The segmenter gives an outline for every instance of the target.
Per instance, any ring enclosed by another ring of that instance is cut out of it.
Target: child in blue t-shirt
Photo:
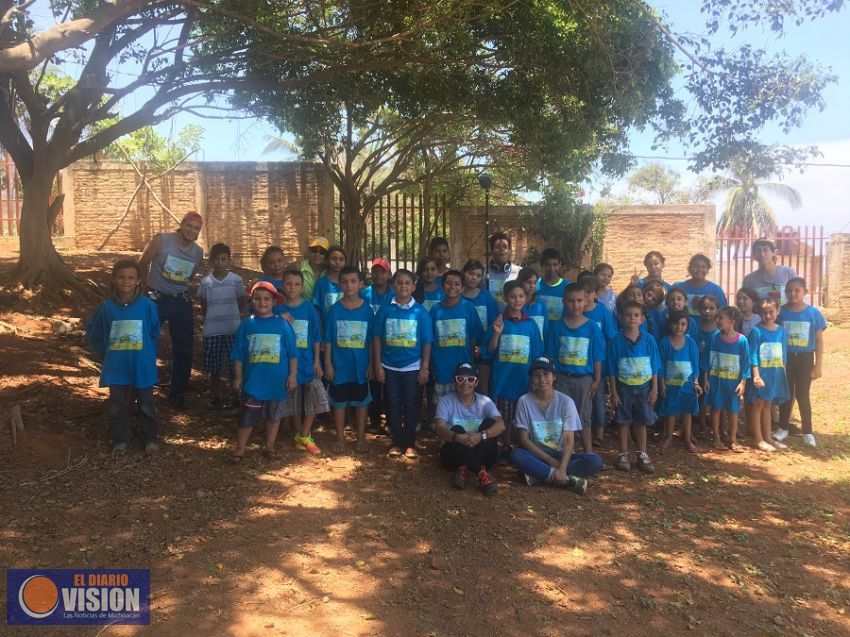
[[[314,305],[302,298],[303,286],[303,275],[300,270],[290,269],[283,273],[283,294],[285,302],[281,309],[281,315],[293,328],[298,357],[297,386],[289,394],[285,411],[291,418],[294,431],[294,444],[297,449],[303,449],[310,454],[317,454],[321,451],[310,434],[316,415],[329,412],[328,398],[322,380],[323,372],[320,359],[321,321]]]
[[[709,362],[708,371],[705,375],[705,384],[707,388],[707,404],[711,409],[711,418],[714,448],[718,450],[728,449],[734,452],[743,452],[742,448],[737,443],[737,417],[746,386],[746,382],[752,375],[753,364],[747,340],[743,335],[735,331],[734,327],[740,316],[738,309],[730,305],[720,309],[717,314],[718,333],[713,337],[709,347]],[[725,414],[727,422],[728,447],[724,446],[720,433],[721,419]]]
[[[781,404],[788,400],[789,392],[786,374],[787,354],[787,344],[783,327],[775,323],[780,310],[778,300],[770,298],[760,302],[761,321],[750,329],[748,341],[753,361],[753,378],[747,385],[744,402],[749,405],[748,418],[755,448],[768,452],[774,451],[778,448],[788,448],[780,441],[771,442],[771,429],[772,421],[771,408],[773,403]]]
[[[612,313],[616,311],[616,292],[610,287],[610,283],[613,277],[614,271],[613,267],[606,263],[599,263],[594,268],[592,273],[598,280],[600,285],[596,295],[599,303],[605,306]]]
[[[538,277],[537,272],[533,269],[529,267],[524,267],[519,272],[516,280],[521,283],[526,294],[526,304],[524,310],[532,319],[536,323],[542,339],[548,330],[548,309],[546,305],[536,297]]]
[[[221,406],[221,382],[222,360],[226,361],[231,383],[233,376],[233,365],[229,355],[241,318],[241,312],[247,305],[245,285],[241,277],[230,270],[231,254],[229,246],[223,243],[217,243],[210,248],[211,273],[202,278],[197,294],[200,301],[204,317],[203,336],[204,368],[210,375],[211,405],[215,409]],[[238,398],[234,398],[234,406],[238,406]]]
[[[687,333],[691,320],[687,313],[681,310],[670,312],[668,319],[668,335],[660,340],[659,351],[661,361],[660,380],[660,388],[661,398],[658,410],[658,416],[664,419],[664,435],[660,447],[665,450],[670,447],[677,417],[681,419],[683,440],[689,452],[696,453],[700,451],[692,440],[692,415],[698,411],[698,398],[702,393],[699,368],[699,353],[697,344]]]
[[[703,296],[710,295],[718,299],[720,307],[727,306],[727,300],[725,294],[720,286],[706,279],[707,274],[711,268],[711,260],[703,254],[697,254],[691,257],[688,267],[689,279],[675,283],[673,287],[681,287],[688,296],[688,310],[691,316],[698,317],[700,313],[696,301]]]
[[[492,376],[491,393],[504,420],[506,429],[503,435],[503,449],[502,456],[505,461],[509,457],[512,441],[512,431],[517,401],[528,389],[530,364],[542,353],[542,340],[537,324],[524,310],[527,297],[522,283],[516,280],[506,282],[503,288],[503,292],[507,305],[506,310],[495,319],[485,340],[492,359]]]
[[[486,334],[500,312],[496,300],[490,292],[480,287],[484,274],[484,266],[480,261],[472,259],[466,262],[463,267],[464,287],[462,294],[463,298],[473,304],[480,321],[483,332]],[[474,362],[479,372],[478,392],[489,397],[491,373],[491,357],[485,342],[475,348],[476,355]]]
[[[657,401],[660,364],[658,346],[652,337],[641,331],[640,326],[644,319],[643,306],[635,301],[620,302],[620,318],[623,328],[608,345],[606,361],[611,400],[616,412],[615,418],[618,426],[619,453],[616,467],[627,472],[631,467],[628,450],[631,427],[638,448],[637,461],[638,468],[648,474],[655,471],[647,452],[647,426],[655,421],[653,407]]]
[[[816,445],[812,427],[812,415],[810,397],[811,382],[822,377],[823,347],[823,333],[827,326],[823,316],[817,309],[805,303],[805,296],[808,292],[804,278],[794,277],[787,282],[785,290],[789,302],[782,306],[777,322],[783,326],[788,344],[788,354],[787,373],[790,397],[780,408],[780,427],[772,437],[781,442],[790,434],[796,435],[800,432],[790,426],[790,417],[795,399],[800,412],[803,439],[805,444],[812,447]]]
[[[444,396],[454,391],[454,370],[463,363],[473,363],[473,348],[483,340],[484,331],[477,313],[473,305],[462,297],[463,277],[462,273],[456,270],[447,270],[442,277],[443,299],[431,308],[430,313],[434,329],[434,339],[431,356],[434,385],[434,405]]]
[[[339,282],[344,296],[332,306],[326,318],[324,337],[325,377],[329,383],[328,392],[337,438],[337,448],[345,449],[345,429],[346,411],[350,406],[355,412],[356,432],[357,440],[354,449],[361,452],[367,450],[365,435],[367,410],[372,401],[369,380],[372,375],[372,363],[371,350],[375,317],[370,306],[359,296],[362,274],[355,266],[346,266],[340,271]]]
[[[589,273],[583,273],[578,278],[578,284],[582,286],[586,296],[586,308],[584,312],[584,316],[595,322],[600,329],[605,340],[606,350],[609,343],[618,333],[614,316],[608,306],[597,299],[598,293],[606,288],[599,276]],[[607,376],[606,361],[602,360],[602,381],[592,401],[591,412],[591,422],[594,447],[601,448],[604,442],[604,431],[607,415],[606,407],[607,385]]]
[[[697,300],[697,308],[700,313],[700,319],[697,325],[695,340],[697,344],[699,354],[700,380],[706,378],[710,363],[709,354],[711,342],[718,332],[717,321],[717,315],[721,306],[719,300],[710,294]],[[708,387],[703,384],[703,393],[699,398],[699,415],[698,424],[700,435],[705,435],[708,409],[706,403],[708,391]]]
[[[131,404],[138,400],[141,437],[146,454],[158,451],[157,434],[157,415],[153,395],[153,386],[157,381],[156,358],[157,341],[160,334],[160,325],[156,303],[141,294],[141,270],[136,260],[124,259],[116,262],[112,270],[113,296],[101,305],[87,324],[88,341],[95,352],[104,358],[100,386],[109,388],[108,417],[113,452],[117,454],[126,452],[130,435],[128,419]]]
[[[696,318],[690,315],[687,308],[688,300],[686,291],[679,287],[673,287],[666,293],[665,300],[666,307],[657,317],[658,338],[659,342],[670,333],[669,328],[669,316],[672,312],[679,311],[684,311],[689,317],[689,325],[686,334],[696,341],[698,334],[698,326]]]
[[[601,385],[602,363],[606,354],[606,343],[599,326],[583,314],[586,304],[586,295],[581,285],[569,284],[564,289],[562,318],[550,323],[543,350],[554,362],[555,373],[555,389],[569,396],[575,404],[581,423],[581,436],[585,452],[591,452],[593,447],[591,422],[592,402]]]
[[[389,426],[393,443],[389,451],[390,457],[403,455],[411,460],[418,457],[415,447],[416,427],[419,420],[419,388],[428,383],[433,330],[430,314],[412,296],[415,284],[414,274],[407,269],[398,269],[394,276],[395,299],[388,305],[380,309],[374,324],[373,357],[377,381],[385,384],[388,398]]]
[[[438,276],[437,271],[437,262],[432,256],[426,256],[419,260],[416,272],[417,278],[417,283],[412,297],[428,311],[443,298],[443,291],[437,280]]]
[[[240,324],[230,356],[234,361],[234,389],[243,395],[243,408],[236,436],[236,449],[231,458],[232,462],[239,463],[244,456],[251,431],[261,418],[266,423],[266,443],[263,455],[270,459],[276,457],[275,444],[281,418],[286,415],[285,409],[288,391],[293,391],[297,385],[298,357],[293,328],[281,317],[273,313],[274,304],[283,304],[284,300],[271,282],[259,281],[251,288],[251,299],[255,312]]]
[[[379,309],[390,302],[394,296],[394,292],[390,284],[391,270],[389,262],[384,259],[379,257],[374,259],[371,265],[371,284],[360,292],[360,296],[369,304],[372,309],[374,314],[377,314]]]
[[[658,342],[661,337],[661,331],[660,322],[665,312],[664,300],[666,295],[666,290],[660,281],[653,280],[646,283],[642,288],[644,304],[647,318],[647,330]]]
[[[331,246],[328,251],[328,270],[323,276],[319,278],[315,285],[312,303],[318,310],[322,321],[332,305],[343,295],[339,285],[339,273],[346,264],[347,256],[345,250],[339,246]]]
[[[541,263],[543,270],[543,277],[537,282],[537,298],[547,307],[547,317],[550,322],[560,321],[563,311],[564,288],[571,282],[561,277],[561,271],[563,264],[560,252],[553,248],[545,248],[541,254]]]

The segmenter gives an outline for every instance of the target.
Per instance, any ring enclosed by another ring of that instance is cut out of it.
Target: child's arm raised
[[[503,318],[500,314],[493,323],[492,328],[492,335],[488,344],[488,351],[492,352],[497,349],[500,336],[503,332],[504,326]]]

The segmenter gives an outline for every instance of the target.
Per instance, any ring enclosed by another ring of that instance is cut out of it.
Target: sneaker
[[[803,441],[807,446],[812,447],[816,447],[816,440],[812,433],[802,435]]]
[[[534,485],[539,483],[540,481],[534,477],[529,474],[525,473],[523,474],[525,482],[528,486],[534,486]]]
[[[653,466],[647,453],[645,452],[640,452],[637,457],[638,462],[637,463],[640,470],[646,473],[654,473],[655,471],[654,466]]]
[[[153,454],[159,451],[159,446],[157,442],[151,441],[146,444],[144,450],[145,454]]]
[[[116,455],[122,455],[126,453],[128,446],[126,443],[115,443],[112,449],[112,453]]]
[[[314,440],[311,435],[306,436],[302,437],[303,447],[308,453],[314,455],[322,453],[320,449],[316,444]]]
[[[486,470],[483,466],[479,471],[478,476],[479,484],[482,491],[485,495],[491,495],[497,492],[498,488],[497,482],[493,475]]]
[[[296,449],[306,449],[305,438],[300,435],[296,433],[294,436],[294,444]]]
[[[788,430],[781,428],[772,433],[772,437],[775,441],[784,442],[787,438],[789,434]]]
[[[452,484],[459,489],[463,490],[467,488],[467,481],[469,476],[469,472],[465,466],[461,466],[456,472],[452,480]]]
[[[621,452],[618,456],[617,461],[615,465],[617,469],[624,471],[629,471],[631,467],[629,456],[627,452]]]
[[[582,495],[586,493],[588,485],[588,481],[585,479],[573,476],[569,476],[568,481],[566,485],[569,490],[577,494]]]

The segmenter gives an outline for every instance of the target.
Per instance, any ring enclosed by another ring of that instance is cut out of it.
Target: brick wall
[[[715,248],[715,209],[713,205],[667,205],[663,206],[625,206],[610,210],[603,247],[603,260],[614,267],[615,275],[612,285],[618,290],[626,286],[635,268],[644,276],[643,257],[649,250],[659,250],[666,258],[665,279],[672,282],[687,278],[687,262],[692,255],[701,252],[713,259]],[[451,210],[452,246],[453,265],[460,266],[469,258],[484,259],[484,207],[456,207]],[[528,207],[509,207],[490,207],[490,233],[500,230],[508,231],[512,238],[514,261],[521,262],[532,246],[540,250],[547,246],[545,238],[530,235],[521,229],[520,216]]]
[[[186,162],[161,179],[151,182],[157,197],[179,218],[188,210],[195,209],[204,216],[205,222],[199,242],[206,247],[219,241],[230,245],[236,264],[256,268],[261,253],[269,244],[281,245],[288,260],[293,260],[303,254],[313,234],[333,235],[333,186],[319,164],[295,162]],[[97,249],[118,223],[140,179],[131,167],[122,162],[106,161],[83,161],[73,165],[64,172],[65,205],[66,233],[75,237],[75,246],[80,249]],[[141,250],[154,234],[175,229],[178,222],[158,204],[154,195],[142,187],[123,221],[103,248],[114,250]]]
[[[828,257],[827,288],[825,313],[828,319],[841,324],[850,324],[850,234],[833,234],[830,238]]]

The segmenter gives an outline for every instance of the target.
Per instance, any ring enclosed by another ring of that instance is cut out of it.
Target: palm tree
[[[721,192],[728,192],[723,211],[717,223],[717,230],[739,228],[743,230],[752,229],[757,232],[759,228],[774,228],[777,224],[776,218],[769,203],[763,198],[762,194],[771,195],[787,203],[795,210],[802,205],[801,195],[797,190],[783,183],[766,181],[775,174],[775,163],[750,155],[743,155],[731,160],[728,176],[713,175],[704,186],[702,195],[712,196]]]

